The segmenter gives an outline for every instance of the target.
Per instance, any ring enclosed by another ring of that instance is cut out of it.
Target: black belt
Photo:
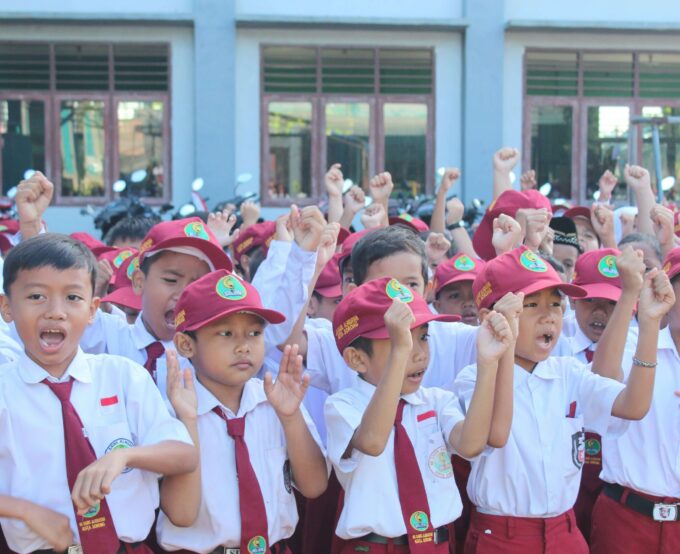
[[[408,535],[405,534],[394,538],[388,538],[374,533],[370,533],[355,540],[357,540],[385,545],[391,543],[398,546],[408,545]],[[442,526],[434,530],[434,544],[439,544],[449,542],[449,531],[447,526]]]
[[[674,503],[669,504],[663,503],[657,503],[634,492],[629,489],[628,496],[623,504],[636,512],[646,516],[656,521],[665,522],[675,522],[680,521],[680,503]],[[620,503],[626,490],[626,488],[618,484],[610,484],[606,483],[603,490],[604,494],[615,501]]]

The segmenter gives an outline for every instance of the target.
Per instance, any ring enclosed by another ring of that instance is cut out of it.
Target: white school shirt
[[[568,346],[569,352],[561,355],[568,355],[575,358],[580,362],[584,364],[589,364],[586,357],[585,351],[589,349],[595,352],[597,347],[597,343],[593,343],[583,332],[577,324],[574,334],[570,337],[566,337],[565,341]]]
[[[360,537],[372,532],[387,537],[397,537],[407,533],[399,499],[394,452],[394,428],[383,451],[379,456],[369,456],[354,449],[348,459],[343,456],[376,389],[373,385],[356,376],[354,386],[331,396],[326,403],[325,412],[328,437],[328,454],[345,494],[343,507],[336,531],[337,535],[346,540]],[[403,412],[402,423],[414,447],[427,495],[432,526],[436,528],[454,521],[462,513],[462,504],[456,485],[450,460],[452,450],[447,439],[455,425],[464,419],[457,400],[452,393],[436,388],[420,388],[415,392],[402,397],[407,403]]]
[[[286,242],[273,240],[270,244],[267,256],[257,270],[251,284],[258,290],[262,304],[266,308],[276,310],[284,314],[286,320],[280,324],[266,326],[264,335],[265,339],[265,347],[268,349],[284,343],[289,336],[301,312],[305,308],[308,298],[308,288],[315,270],[317,255],[316,251],[310,252],[303,250],[294,242]]]
[[[164,513],[160,512],[157,525],[158,543],[167,550],[187,549],[201,554],[211,552],[219,546],[238,547],[240,543],[241,525],[234,439],[228,436],[226,422],[211,410],[222,405],[197,379],[195,384],[198,401],[198,431],[200,439],[201,480],[202,494],[198,518],[191,527],[175,527]],[[260,486],[266,509],[269,541],[272,545],[291,536],[296,528],[298,517],[291,476],[284,431],[272,406],[268,403],[261,379],[251,379],[245,384],[238,413],[234,415],[227,407],[221,407],[229,419],[246,415],[244,438],[248,448],[251,463]],[[302,407],[303,417],[317,444],[324,451],[311,420]]]
[[[656,496],[680,498],[680,411],[679,400],[674,391],[680,390],[680,358],[668,327],[659,332],[657,355],[657,363],[653,395],[650,410],[642,420],[630,422],[626,431],[614,440],[603,436],[603,469],[601,473],[601,479]],[[628,380],[632,367],[632,358],[635,353],[637,341],[628,339],[623,359],[624,379]]]
[[[585,452],[584,429],[604,435],[608,432],[618,432],[625,427],[621,420],[611,417],[611,409],[616,398],[625,386],[614,380],[601,377],[591,372],[589,367],[569,357],[551,357],[537,365],[532,374],[515,364],[514,371],[513,418],[508,443],[502,448],[488,448],[473,461],[467,489],[471,501],[482,512],[496,515],[545,518],[562,514],[573,507],[578,493]],[[476,380],[476,365],[464,368],[451,388],[469,404]]]
[[[440,387],[452,381],[460,369],[476,361],[476,340],[478,328],[461,323],[431,321],[428,326],[430,359],[423,380],[423,387]],[[311,377],[311,384],[330,394],[355,385],[356,373],[346,365],[336,345],[331,322],[319,319],[312,325],[304,324],[308,342],[306,362],[307,370]]]
[[[4,320],[0,319],[0,366],[9,362],[18,360],[24,351],[23,344],[17,334],[12,331],[12,329]]]
[[[68,516],[74,536],[78,542],[78,533],[67,478],[61,401],[42,381],[50,376],[47,372],[24,355],[18,362],[0,372],[0,493],[32,501]],[[169,439],[193,444],[184,426],[169,415],[156,388],[145,369],[131,361],[117,356],[86,354],[79,350],[60,382],[73,376],[74,382],[70,399],[84,425],[87,435],[98,458],[115,448],[152,445]],[[156,474],[138,469],[128,469],[114,480],[107,500],[119,539],[126,542],[144,541],[152,526],[159,501],[158,478]],[[21,554],[50,548],[49,544],[18,519],[1,519],[2,529],[11,549]]]

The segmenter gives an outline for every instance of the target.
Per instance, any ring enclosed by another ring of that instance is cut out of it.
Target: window
[[[135,170],[144,169],[147,175],[144,181],[134,185],[139,195],[161,202],[170,198],[169,75],[169,50],[167,45],[139,44],[0,43],[0,178],[4,193],[19,182],[27,169],[37,169],[46,173],[55,183],[57,203],[106,202],[113,197],[112,182],[129,177]]]
[[[528,50],[525,56],[525,94],[524,159],[525,170],[530,167],[536,169],[538,182],[552,184],[550,197],[571,199],[580,203],[590,202],[598,188],[597,182],[604,171],[609,170],[617,176],[619,183],[615,190],[614,199],[622,200],[628,198],[623,178],[623,167],[634,159],[652,171],[654,167],[650,128],[640,128],[632,132],[630,120],[633,115],[656,116],[680,114],[680,53],[576,51],[546,51]],[[680,171],[680,127],[663,124],[660,129],[661,138],[662,178],[674,184]],[[680,197],[680,188],[673,187],[667,194],[673,198]]]
[[[430,191],[433,177],[434,94],[434,63],[432,49],[417,50],[327,47],[267,46],[262,49],[263,69],[262,73],[263,133],[262,199],[265,204],[311,203],[323,194],[323,174],[332,163],[341,163],[345,179],[366,189],[372,175],[383,168],[392,173],[396,189],[415,195]]]

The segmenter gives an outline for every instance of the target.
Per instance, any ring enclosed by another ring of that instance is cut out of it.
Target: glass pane
[[[271,198],[303,198],[311,195],[311,130],[312,104],[308,102],[270,102],[268,106],[269,150],[269,177],[268,190]]]
[[[639,68],[640,75],[639,92],[640,97],[647,98],[680,98],[680,54],[676,53],[657,53],[646,52],[638,54]]]
[[[2,193],[4,194],[23,179],[24,172],[29,169],[45,172],[45,116],[44,101],[0,100],[0,145],[2,149]]]
[[[572,179],[571,169],[572,159],[572,108],[568,106],[537,106],[531,108],[530,114],[531,130],[531,166],[536,172],[536,178],[539,186],[547,183],[551,184],[550,198],[560,198],[569,199],[573,196],[571,187]]]
[[[613,199],[627,199],[626,187],[623,176],[623,169],[628,160],[628,136],[630,116],[630,109],[625,106],[590,106],[587,112],[587,150],[586,199],[590,201],[598,187],[599,178],[606,170],[610,170],[617,178],[618,183],[613,192]]]
[[[527,95],[566,96],[575,96],[578,92],[578,57],[576,52],[544,52],[528,51],[525,58],[526,68],[526,85]]]
[[[412,103],[385,103],[383,109],[385,142],[385,170],[391,173],[395,188],[395,192],[401,191],[413,196],[426,193],[427,134],[428,128],[428,108],[426,104]]]
[[[680,174],[680,127],[676,124],[661,124],[659,128],[661,152],[661,165],[662,183],[667,198],[676,201],[680,199],[680,185],[676,182]],[[643,139],[643,148],[642,165],[649,169],[652,179],[652,183],[656,183],[655,161],[653,152],[652,133],[650,126],[639,126]],[[655,117],[680,116],[680,108],[674,107],[649,106],[643,108],[642,113],[643,117]]]
[[[631,53],[584,53],[583,59],[584,96],[597,97],[633,97],[633,58]]]
[[[164,106],[162,101],[123,101],[118,103],[119,166],[120,178],[125,179],[136,170],[144,169],[147,173],[146,179],[139,184],[138,194],[151,197],[162,197],[164,179],[163,146],[163,116]]]
[[[104,196],[104,162],[105,154],[104,121],[104,101],[77,101],[67,100],[60,103],[60,145],[62,165],[62,196]]]
[[[342,171],[345,179],[350,179],[353,183],[363,187],[368,186],[369,138],[370,107],[368,103],[329,103],[325,105],[327,146],[327,163],[329,167],[334,163],[342,163]]]

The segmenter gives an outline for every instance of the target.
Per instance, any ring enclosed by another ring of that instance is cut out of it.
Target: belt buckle
[[[673,521],[673,522],[678,520],[678,504],[670,504],[658,503],[654,505],[653,512],[653,519],[660,522]]]
[[[83,550],[81,545],[73,545],[68,547],[67,554],[83,554]]]
[[[224,551],[223,549],[224,554],[240,554],[241,551],[240,548],[238,548],[224,547]]]

